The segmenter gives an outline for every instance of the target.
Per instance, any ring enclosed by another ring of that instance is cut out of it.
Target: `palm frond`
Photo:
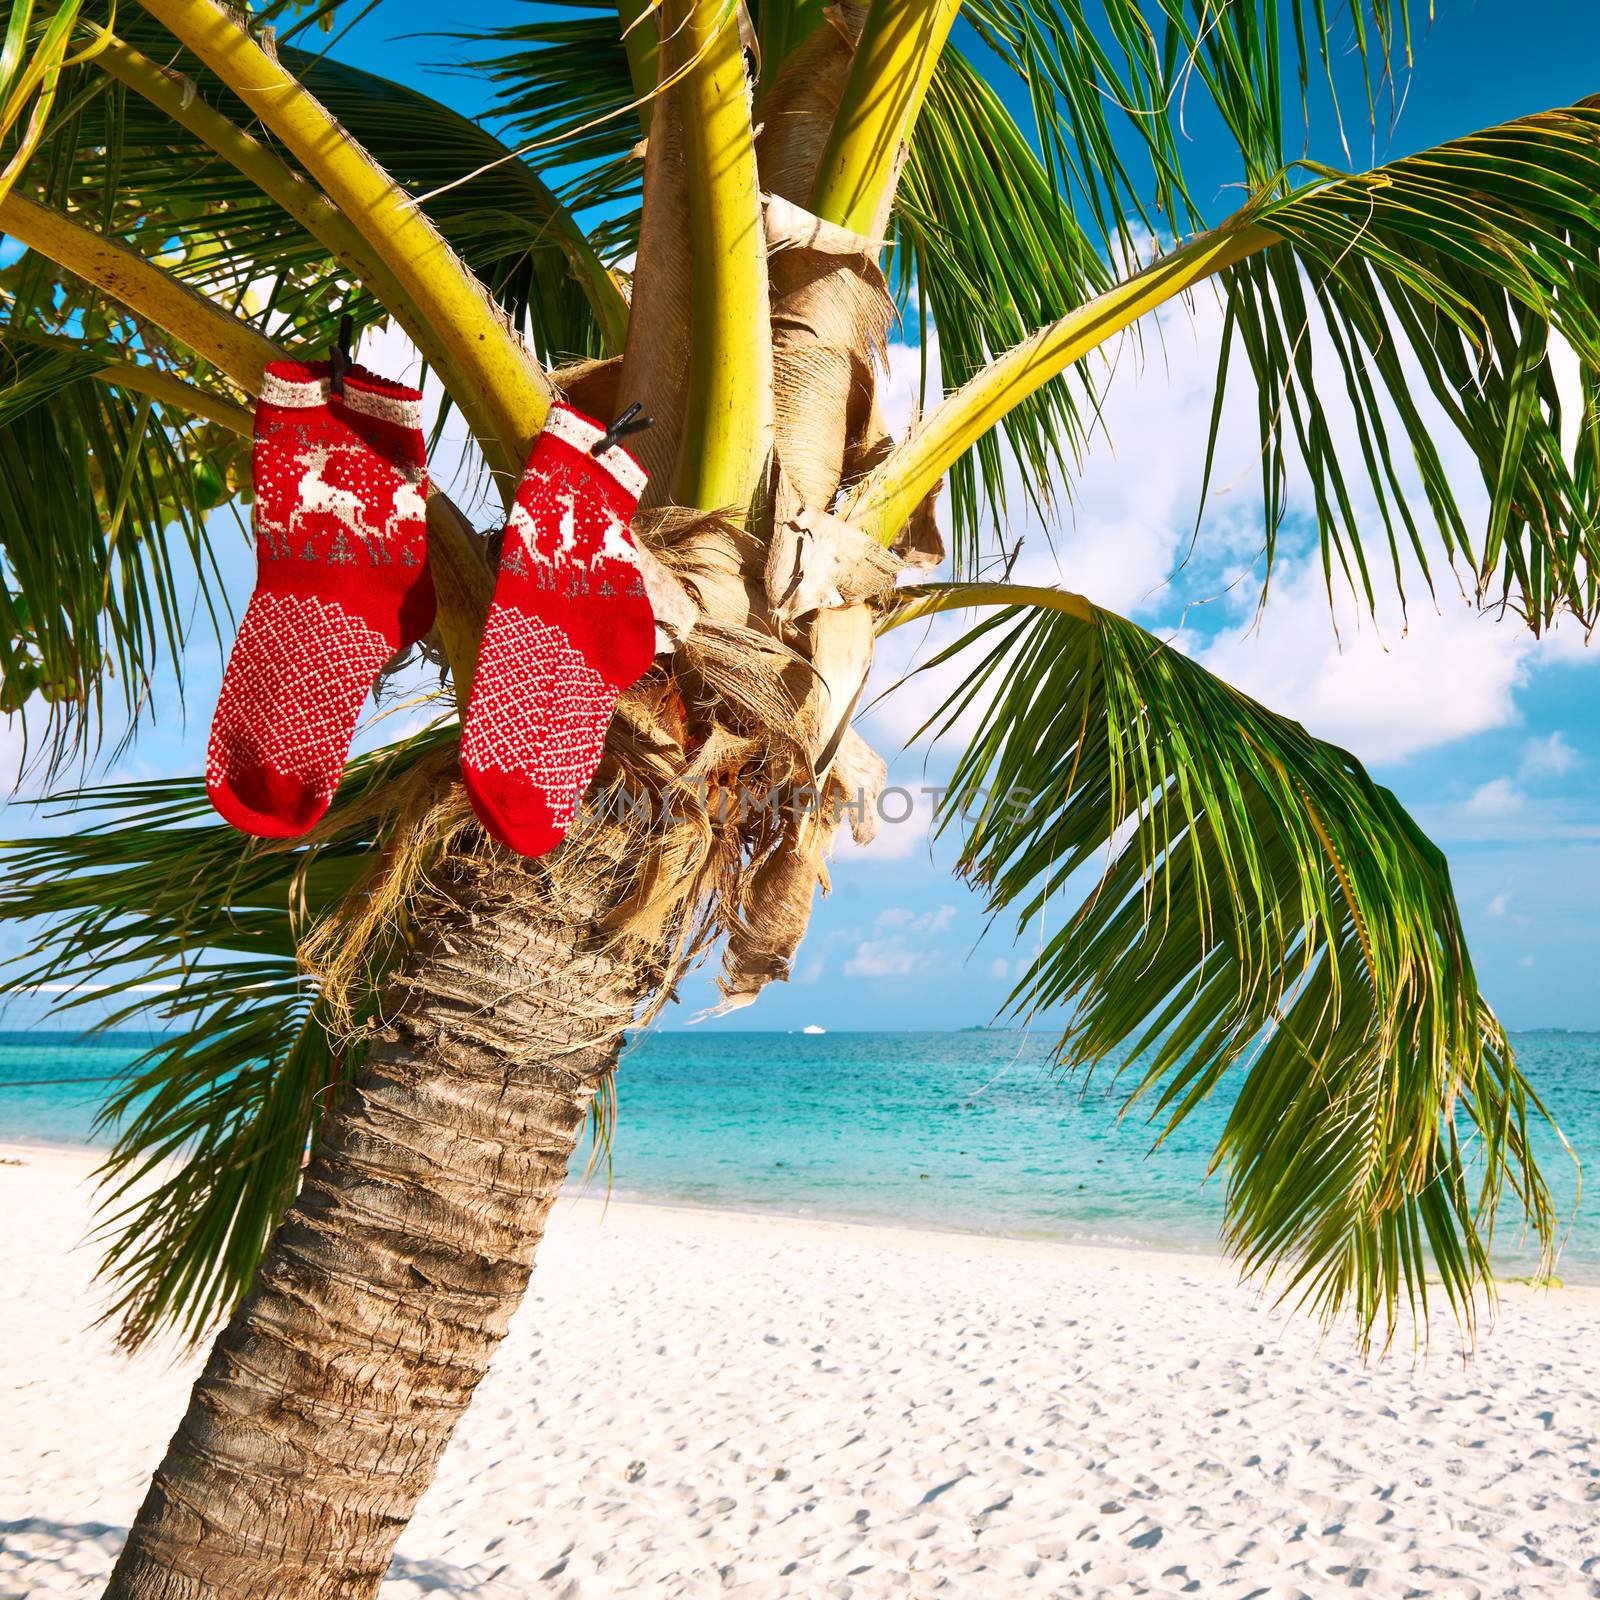
[[[1372,600],[1375,580],[1365,544],[1373,529],[1367,499],[1375,501],[1396,586],[1408,554],[1429,575],[1428,516],[1450,562],[1465,565],[1480,599],[1509,603],[1537,631],[1567,609],[1591,626],[1600,614],[1600,509],[1592,467],[1592,395],[1600,354],[1600,108],[1585,104],[1517,120],[1352,177],[1320,172],[1324,180],[1249,208],[1250,219],[1286,242],[1230,269],[1225,279],[1227,311],[1213,440],[1234,347],[1241,348],[1255,376],[1259,399],[1270,556],[1294,456],[1309,472],[1324,556]],[[1477,485],[1447,471],[1440,446],[1452,430],[1465,442],[1479,470]],[[1359,449],[1341,449],[1332,427],[1334,395],[1345,395]],[[1581,380],[1565,393],[1552,360],[1552,340],[1575,354]],[[1414,513],[1400,467],[1408,456],[1420,483],[1426,512]],[[1487,523],[1478,527],[1470,497],[1488,502]],[[1573,421],[1574,454],[1562,441]]]
[[[24,178],[27,192],[109,237],[123,240],[231,313],[276,336],[325,348],[333,339],[344,311],[363,329],[382,319],[382,309],[273,201],[202,143],[90,61],[64,76],[62,108]],[[13,283],[14,297],[4,310],[7,324],[97,339],[124,320],[120,310],[40,257],[30,255]],[[179,353],[155,329],[123,329],[123,341],[159,350],[169,362]],[[133,32],[154,46],[149,19],[125,18]]]
[[[583,281],[600,270],[593,242],[582,232],[567,206],[527,162],[481,126],[420,92],[325,57],[320,59],[285,51],[285,62],[405,190],[423,198],[423,209],[543,357],[553,364],[583,356],[611,353]]]
[[[959,50],[947,45],[917,123],[897,196],[894,259],[897,295],[903,306],[915,301],[922,337],[936,329],[942,385],[953,390],[981,370],[996,352],[1010,347],[1109,286],[1109,271],[997,94]],[[1037,498],[1040,486],[1063,481],[1084,444],[1087,427],[1079,407],[1092,411],[1094,398],[1081,374],[1057,378],[1008,414],[998,436],[990,433],[952,468],[949,487],[956,575],[975,574],[980,558],[978,534],[983,514],[1006,520],[1004,444],[1022,465],[1027,492]]]
[[[60,347],[0,327],[0,669],[0,711],[23,714],[35,693],[45,704],[44,746],[53,763],[89,748],[107,726],[107,696],[115,697],[127,732],[147,709],[151,676],[163,666],[173,672],[181,695],[183,648],[195,621],[216,623],[212,604],[220,590],[203,523],[209,511],[230,496],[246,469],[239,441],[224,430],[99,381],[107,362],[91,348]]]
[[[965,11],[993,57],[993,67],[1026,85],[1034,115],[1036,143],[1064,200],[1118,260],[1134,255],[1142,234],[1184,233],[1207,226],[1217,197],[1198,193],[1184,166],[1196,151],[1213,152],[1212,128],[1232,145],[1239,163],[1232,179],[1252,195],[1273,188],[1309,137],[1313,77],[1328,102],[1332,133],[1345,137],[1341,95],[1360,94],[1362,120],[1374,130],[1384,106],[1399,108],[1399,75],[1411,61],[1408,0],[1353,0],[1337,25],[1323,0],[1248,0],[1219,7],[1210,0],[969,0]],[[1204,127],[1204,143],[1191,135]]]
[[[643,164],[631,155],[640,138],[640,120],[631,107],[637,98],[613,0],[551,0],[522,22],[467,30],[447,36],[490,48],[470,68],[498,86],[495,113],[511,134],[533,145],[528,155],[562,184],[565,203],[592,218],[591,238],[610,260],[637,248]]]
[[[172,986],[156,1010],[168,1033],[140,1058],[101,1114],[118,1137],[101,1173],[105,1276],[115,1293],[108,1313],[131,1345],[168,1326],[196,1340],[243,1294],[275,1220],[296,1192],[304,1154],[362,1053],[361,1028],[373,1016],[374,994],[404,947],[405,929],[392,930],[365,953],[353,1032],[332,1020],[327,1003],[296,961],[304,933],[367,876],[396,812],[383,803],[452,738],[453,727],[424,734],[350,764],[334,809],[311,843],[277,849],[243,837],[216,818],[196,778],[129,784],[59,795],[53,802],[82,819],[75,832],[0,845],[11,886],[0,917],[46,919],[51,931],[37,959],[14,963],[1,988],[12,993],[54,984],[72,990],[59,1005],[112,1004],[100,1027],[151,1023],[151,1001],[134,986]]]
[[[83,0],[65,0],[36,12],[33,0],[18,0],[11,5],[0,47],[0,200],[6,195],[37,148],[47,126],[63,70],[73,59],[74,33]]]
[[[1555,1229],[1550,1197],[1529,1145],[1529,1118],[1542,1112],[1477,984],[1443,856],[1350,754],[1316,740],[1125,620],[1057,591],[1024,591],[929,664],[974,651],[962,685],[929,723],[945,731],[968,708],[984,707],[952,778],[944,819],[966,818],[959,867],[1032,943],[1059,898],[1078,894],[1083,903],[1044,939],[1008,1004],[1019,1017],[1069,1007],[1060,1060],[1079,1068],[1151,1052],[1126,1100],[1149,1108],[1163,1138],[1228,1078],[1238,1093],[1213,1161],[1226,1177],[1226,1242],[1249,1272],[1287,1273],[1287,1288],[1327,1317],[1350,1310],[1364,1339],[1382,1322],[1391,1335],[1402,1305],[1425,1318],[1430,1265],[1458,1317],[1470,1324],[1478,1291],[1492,1288],[1489,1249],[1499,1202],[1509,1188],[1549,1253]],[[922,603],[922,612],[970,599],[956,585]]]

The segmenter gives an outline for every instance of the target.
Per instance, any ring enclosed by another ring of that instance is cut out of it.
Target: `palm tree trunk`
[[[648,979],[644,966],[599,932],[605,886],[558,896],[542,863],[514,863],[473,859],[453,866],[448,901],[427,923],[428,937],[397,985],[391,1018],[335,1114],[246,1298],[218,1340],[136,1520],[107,1590],[108,1600],[355,1600],[375,1594],[402,1533],[524,1292],[544,1226],[590,1106]]]

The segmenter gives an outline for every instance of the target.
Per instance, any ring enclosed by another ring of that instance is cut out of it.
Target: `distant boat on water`
[[[801,1031],[807,1035],[825,1035],[826,1029],[819,1025],[813,1024],[805,1026]]]

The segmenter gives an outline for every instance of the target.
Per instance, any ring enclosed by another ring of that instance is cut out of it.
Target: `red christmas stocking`
[[[555,406],[532,452],[505,531],[496,590],[487,625],[463,734],[461,758],[466,788],[479,818],[494,837],[523,855],[541,855],[563,839],[577,803],[594,775],[617,697],[648,669],[654,652],[654,623],[629,526],[646,474],[624,449],[614,445],[596,459],[588,453],[605,429],[567,406]]]
[[[429,630],[436,610],[424,539],[426,476],[419,393],[354,366],[346,369],[343,398],[330,393],[327,363],[269,363],[256,413],[253,460],[259,575],[226,670],[211,733],[207,764],[207,789],[216,811],[244,832],[269,837],[293,837],[311,828],[327,809],[341,776],[358,714],[386,660]]]

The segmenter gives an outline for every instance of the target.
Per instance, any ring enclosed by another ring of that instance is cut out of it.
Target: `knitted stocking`
[[[486,630],[462,739],[462,767],[469,796],[486,829],[500,841],[526,855],[541,855],[565,837],[575,807],[594,774],[617,697],[649,668],[654,651],[654,623],[629,526],[646,474],[623,448],[613,445],[596,460],[588,451],[605,434],[601,426],[568,407],[557,405],[535,445],[506,528],[495,595]]]
[[[293,837],[311,828],[327,809],[340,778],[360,709],[385,661],[426,634],[434,618],[434,597],[425,543],[426,474],[418,392],[354,367],[347,369],[344,397],[330,395],[326,363],[271,362],[256,410],[253,459],[259,575],[226,671],[210,735],[207,788],[216,810],[244,832],[270,837]]]

